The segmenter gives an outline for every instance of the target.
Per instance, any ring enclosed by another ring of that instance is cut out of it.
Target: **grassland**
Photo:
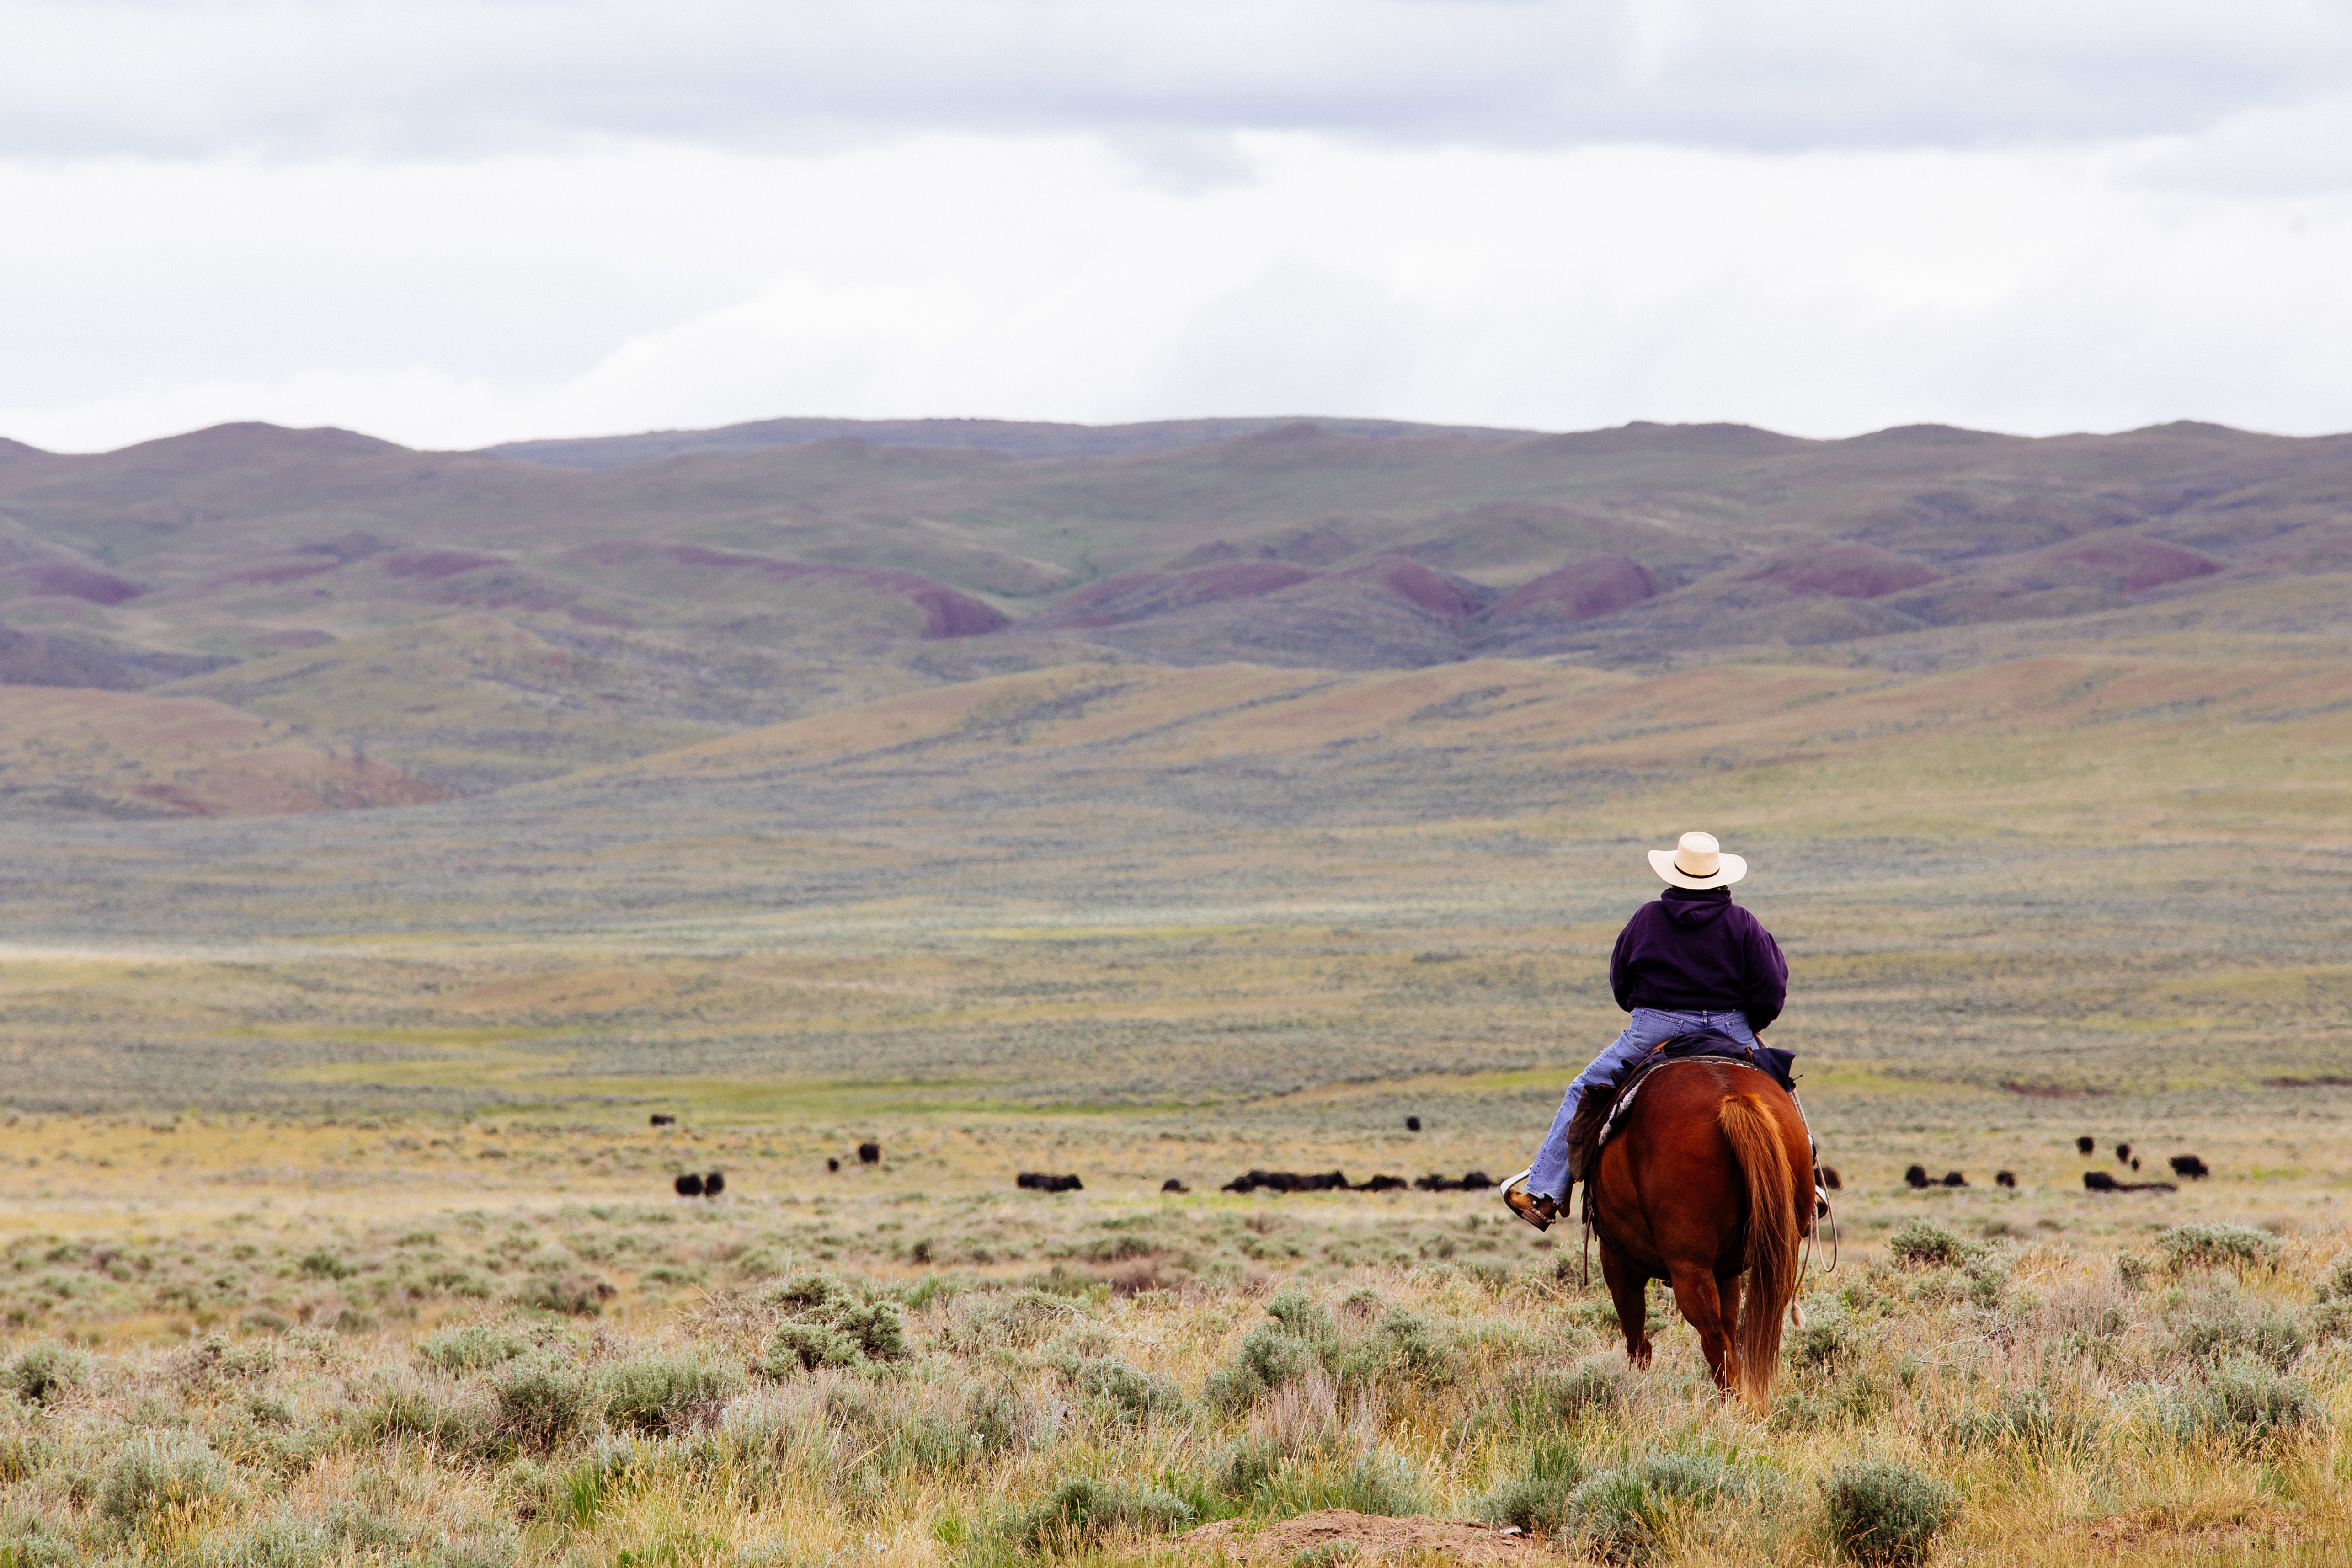
[[[1502,661],[1375,674],[1088,664],[918,690],[478,796],[385,811],[180,821],[19,817],[1,824],[0,1075],[0,1552],[6,1563],[884,1563],[1201,1561],[1168,1527],[1229,1516],[1255,1529],[1313,1510],[1483,1515],[1534,1527],[1542,1554],[1692,1563],[1830,1560],[1857,1497],[1951,1515],[1932,1550],[1954,1563],[2343,1562],[2347,1528],[2352,986],[2342,897],[2352,711],[2334,641],[2305,629],[2142,624],[1988,665],[1926,643],[1897,658],[1615,672]],[[1570,1076],[1617,1026],[1604,955],[1649,880],[1639,849],[1705,824],[1756,862],[1741,897],[1782,937],[1794,981],[1780,1024],[1825,1160],[1843,1173],[1837,1271],[1814,1273],[1777,1404],[1762,1419],[1718,1404],[1679,1324],[1647,1375],[1626,1373],[1571,1234],[1537,1237],[1482,1193],[1233,1197],[1214,1189],[1250,1167],[1413,1175],[1517,1169]],[[2195,1152],[2216,1173],[2173,1193],[2086,1194],[2122,1141],[2145,1168]],[[1081,1194],[1014,1192],[1019,1170],[1079,1173]],[[723,1198],[673,1197],[674,1173],[719,1170]],[[1970,1184],[1912,1191],[1909,1163]]]

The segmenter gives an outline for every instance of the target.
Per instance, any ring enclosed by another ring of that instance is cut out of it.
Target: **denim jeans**
[[[1738,1011],[1667,1011],[1636,1007],[1625,1031],[1572,1081],[1534,1163],[1526,1189],[1533,1196],[1560,1199],[1569,1185],[1569,1133],[1583,1092],[1597,1084],[1605,1084],[1654,1047],[1678,1037],[1703,1032],[1719,1033],[1751,1047],[1758,1044],[1744,1014]]]

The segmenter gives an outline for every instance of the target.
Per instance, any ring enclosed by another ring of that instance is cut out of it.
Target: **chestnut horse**
[[[1619,1131],[1602,1147],[1586,1194],[1608,1284],[1633,1363],[1647,1367],[1653,1348],[1646,1333],[1646,1285],[1653,1278],[1669,1281],[1681,1314],[1697,1331],[1717,1384],[1727,1396],[1736,1388],[1759,1415],[1768,1409],[1784,1321],[1799,1282],[1801,1241],[1813,1222],[1813,1170],[1805,1123],[1790,1095],[1764,1071],[1724,1062],[1694,1060],[1666,1064],[1646,1080]]]

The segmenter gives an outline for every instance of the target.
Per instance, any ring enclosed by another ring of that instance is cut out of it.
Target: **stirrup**
[[[1525,1184],[1532,1173],[1531,1167],[1512,1176],[1501,1185],[1500,1194],[1505,1205],[1517,1218],[1539,1231],[1547,1231],[1557,1217],[1557,1212],[1550,1219],[1543,1218],[1533,1206],[1538,1201],[1526,1191]]]

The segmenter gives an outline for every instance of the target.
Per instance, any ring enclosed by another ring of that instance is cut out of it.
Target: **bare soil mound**
[[[1554,1554],[1537,1540],[1491,1525],[1423,1516],[1394,1518],[1368,1515],[1344,1510],[1328,1510],[1252,1529],[1244,1521],[1230,1520],[1202,1525],[1178,1538],[1181,1543],[1243,1560],[1289,1560],[1314,1548],[1345,1546],[1365,1558],[1406,1558],[1438,1555],[1472,1564],[1528,1564],[1554,1560]]]

